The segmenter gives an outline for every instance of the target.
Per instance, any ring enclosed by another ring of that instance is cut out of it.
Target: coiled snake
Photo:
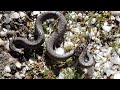
[[[22,53],[20,52],[22,51],[14,46],[17,45],[21,46],[26,49],[36,49],[41,46],[41,43],[42,45],[45,38],[43,29],[42,25],[43,21],[44,21],[51,18],[57,19],[58,17],[58,30],[54,31],[49,37],[46,42],[46,47],[47,55],[51,58],[55,60],[64,60],[70,57],[75,54],[74,50],[70,50],[72,51],[66,53],[62,55],[58,55],[54,50],[53,48],[56,43],[60,38],[61,37],[63,36],[66,30],[66,26],[67,22],[64,16],[60,12],[54,11],[49,11],[42,13],[39,17],[38,15],[35,25],[35,32],[34,32],[37,37],[37,40],[33,41],[30,41],[26,39],[24,39],[20,37],[16,37],[12,40],[10,42],[9,46],[11,51]],[[85,57],[81,58],[84,59],[84,58]],[[82,61],[84,60],[79,60]],[[81,59],[80,57],[79,59]]]

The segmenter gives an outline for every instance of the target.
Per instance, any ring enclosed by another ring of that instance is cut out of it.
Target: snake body
[[[56,42],[60,39],[59,38],[63,36],[65,32],[66,28],[66,26],[67,22],[65,18],[60,12],[54,11],[49,11],[47,12],[42,13],[39,17],[38,15],[35,25],[35,32],[34,32],[37,37],[37,40],[33,41],[28,41],[30,40],[19,37],[16,37],[10,41],[9,46],[12,51],[21,53],[21,49],[16,48],[15,44],[16,45],[17,45],[21,46],[26,49],[36,49],[40,47],[44,40],[44,31],[42,27],[42,25],[43,21],[44,21],[51,18],[57,19],[58,17],[58,30],[53,32],[52,35],[51,34],[46,43],[46,45],[47,53],[50,58],[59,60],[59,59],[61,60],[66,59],[73,55],[74,54],[74,50],[70,51],[71,52],[66,53],[63,55],[59,55],[54,51],[53,47],[55,43]]]
[[[91,54],[90,56],[90,54],[87,50],[87,48],[85,48],[79,56],[78,61],[79,59],[79,64],[82,66],[87,68],[93,66],[95,64],[95,60],[93,58]],[[88,59],[85,58],[88,57]]]
[[[50,11],[42,13],[39,17],[38,15],[35,25],[35,30],[34,34],[37,36],[37,40],[33,41],[28,41],[30,40],[19,37],[16,37],[12,40],[10,41],[9,46],[12,51],[21,53],[21,49],[16,48],[15,44],[16,45],[17,45],[21,46],[26,49],[35,49],[39,48],[44,41],[44,31],[42,25],[43,21],[47,20],[48,19],[55,18],[53,19],[58,19],[58,28],[56,29],[59,29],[55,31],[54,29],[54,31],[49,37],[46,42],[46,48],[47,54],[51,59],[58,60],[63,60],[67,59],[73,55],[74,55],[75,51],[76,50],[72,50],[69,52],[65,53],[62,55],[57,54],[54,49],[54,45],[59,41],[61,37],[63,37],[66,30],[67,21],[66,20],[64,16],[59,12],[53,11]],[[87,49],[83,49],[82,53],[79,56],[79,61],[80,65],[87,67],[92,66],[94,62],[89,55],[89,59],[91,59],[87,62],[85,62],[85,58],[87,51]]]

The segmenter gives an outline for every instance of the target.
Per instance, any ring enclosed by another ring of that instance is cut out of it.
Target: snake
[[[54,49],[54,45],[60,40],[60,37],[63,37],[66,30],[67,22],[65,17],[64,16],[64,15],[57,11],[49,11],[45,12],[39,15],[36,20],[35,24],[35,28],[34,35],[38,36],[37,37],[37,39],[33,41],[28,41],[30,40],[19,37],[16,37],[11,40],[10,39],[9,46],[10,50],[14,51],[15,52],[22,53],[22,50],[18,48],[17,49],[15,45],[17,45],[21,46],[26,49],[37,49],[44,43],[45,39],[44,31],[42,25],[45,20],[53,18],[58,20],[58,25],[57,29],[59,30],[54,30],[54,32],[48,37],[46,43],[45,41],[46,45],[46,48],[47,54],[51,59],[58,60],[65,60],[74,55],[75,51],[76,50],[72,50],[68,52],[67,52],[62,55],[57,54]],[[92,61],[90,56],[89,59],[91,59],[87,62],[85,62],[86,50],[85,48],[79,56],[79,61],[82,66],[89,67],[87,66],[92,66],[94,62],[93,63],[93,59]]]
[[[58,19],[58,30],[54,31],[50,36],[46,42],[46,48],[47,54],[50,58],[58,60],[63,60],[68,58],[74,54],[74,50],[73,50],[62,55],[57,54],[53,48],[55,44],[59,39],[59,38],[63,36],[66,30],[66,26],[67,22],[65,18],[60,12],[56,11],[47,11],[45,12],[40,14],[37,18],[35,24],[35,29],[34,33],[37,37],[37,39],[33,41],[28,41],[30,40],[19,37],[16,37],[11,40],[10,39],[9,46],[10,50],[15,51],[13,52],[24,53],[21,51],[23,50],[15,47],[17,46],[21,46],[25,49],[38,49],[43,43],[45,39],[44,31],[42,25],[43,22],[48,19],[55,18],[53,19]]]
[[[87,48],[83,49],[83,50],[79,56],[78,60],[80,65],[83,67],[88,68],[94,65],[95,63],[95,61],[92,55],[93,54],[89,54],[91,53],[87,51]]]

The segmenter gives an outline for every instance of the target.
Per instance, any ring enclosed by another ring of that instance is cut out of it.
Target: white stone
[[[10,17],[13,19],[17,19],[21,16],[16,12],[12,12],[14,13],[11,13]]]
[[[31,59],[29,59],[29,63],[32,64],[35,62]]]
[[[109,61],[107,61],[107,62],[103,64],[103,68],[104,72],[107,70],[111,69],[113,65],[114,64]]]
[[[96,63],[95,66],[95,68],[99,68],[101,64],[100,63]]]
[[[72,15],[72,19],[75,19],[76,16],[74,15]]]
[[[0,46],[3,46],[5,43],[0,37]]]
[[[7,66],[9,65],[5,66],[4,71],[7,72],[11,72],[11,70],[9,66]]]
[[[0,14],[0,20],[2,18],[2,14]]]
[[[22,66],[20,62],[16,62],[15,64],[17,68],[21,68],[21,66]]]
[[[78,28],[72,28],[72,31],[78,33],[80,33],[80,29]]]
[[[113,79],[120,79],[120,73],[115,73]]]
[[[103,30],[107,32],[111,31],[112,27],[112,26],[103,25],[102,28]]]
[[[18,79],[22,79],[22,76],[18,73],[20,72],[16,72],[15,75],[16,78]]]
[[[105,71],[105,72],[108,78],[111,74],[112,75],[116,72],[113,70],[108,69],[106,70]]]
[[[94,24],[96,22],[96,18],[94,18],[91,20],[91,24]]]
[[[7,32],[3,31],[1,31],[0,34],[1,37],[3,37],[7,36]]]
[[[40,13],[40,11],[33,11],[33,13],[31,14],[35,15],[39,15]]]
[[[113,16],[109,17],[112,19],[110,20],[115,20],[115,17]]]
[[[120,11],[111,11],[111,14],[116,16],[120,16]]]
[[[9,52],[10,49],[9,47],[9,43],[7,43],[6,45],[5,43],[5,47]]]
[[[61,48],[57,48],[56,51],[57,54],[62,55],[64,54],[64,49],[60,47]]]
[[[23,12],[19,12],[20,17],[23,17],[27,15]]]
[[[64,79],[64,75],[63,72],[60,72],[59,77],[58,75],[58,79]]]
[[[78,13],[78,16],[81,17],[82,17],[82,13]]]
[[[119,23],[120,21],[120,17],[118,16],[116,16],[116,19]]]
[[[9,73],[6,73],[5,72],[4,77],[10,77],[13,76]]]
[[[117,52],[120,56],[120,48],[118,48]]]
[[[112,59],[110,61],[114,64],[119,64],[120,66],[120,57],[119,56],[115,56],[110,58]]]
[[[17,61],[16,60],[16,59],[11,57],[10,57],[8,61],[11,62]]]

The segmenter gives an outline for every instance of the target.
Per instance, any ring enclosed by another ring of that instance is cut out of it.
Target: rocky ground
[[[92,53],[91,54],[95,61],[96,62],[94,66],[90,68],[88,69],[85,68],[81,68],[79,64],[77,59],[74,59],[74,57],[71,57],[65,61],[54,61],[49,59],[46,55],[45,43],[43,44],[41,49],[36,51],[28,51],[26,55],[22,56],[17,56],[12,53],[9,48],[9,41],[13,38],[19,36],[19,37],[28,38],[29,40],[33,40],[35,38],[33,37],[34,27],[35,21],[37,16],[44,12],[45,11],[0,11],[0,78],[3,79],[89,79],[120,79],[120,16],[120,11],[61,11],[61,13],[63,13],[67,20],[67,31],[64,36],[65,38],[64,42],[62,43],[60,47],[56,49],[56,53],[61,54],[63,54],[73,49],[86,40],[86,37],[90,39],[90,41],[88,45],[88,51]],[[45,33],[46,40],[56,27],[56,20],[48,20],[43,23],[43,26]],[[93,70],[92,74],[90,74],[89,69],[92,69]]]

